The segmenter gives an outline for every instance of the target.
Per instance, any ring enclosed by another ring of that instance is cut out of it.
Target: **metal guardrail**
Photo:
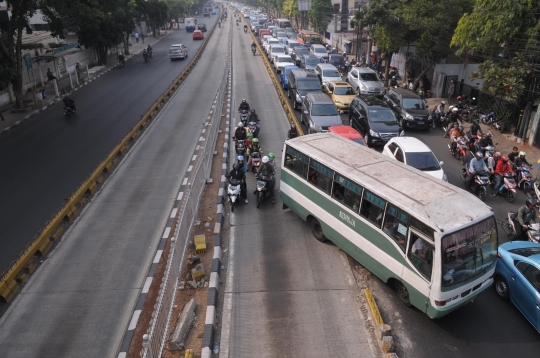
[[[78,209],[86,204],[86,197],[93,194],[102,180],[103,173],[108,173],[120,161],[119,157],[128,150],[130,146],[146,128],[159,111],[183,82],[195,66],[206,46],[211,35],[215,29],[217,24],[215,24],[208,34],[198,51],[189,64],[152,106],[141,119],[113,149],[70,197],[66,202],[49,220],[39,234],[35,236],[33,241],[29,243],[16,260],[12,262],[11,266],[0,275],[0,297],[4,298],[6,302],[10,302],[19,289],[19,283],[26,281],[28,275],[33,272],[35,266],[31,261],[34,256],[44,256],[50,250],[53,241],[58,240],[64,229],[59,225],[64,221],[72,221],[77,215]]]
[[[276,74],[273,70],[272,66],[261,47],[258,40],[251,30],[248,25],[248,30],[253,40],[257,45],[257,50],[270,76],[274,86],[289,122],[296,125],[297,131],[299,136],[305,135],[301,125],[297,119],[294,110],[291,106],[287,98],[281,90],[281,86]],[[243,15],[241,15],[243,20],[247,25],[247,22]]]
[[[180,280],[185,256],[194,222],[197,216],[200,199],[206,183],[210,177],[215,148],[222,116],[222,106],[228,82],[228,69],[226,67],[212,107],[210,119],[205,124],[203,145],[195,152],[197,160],[191,172],[186,186],[183,192],[181,204],[177,214],[175,230],[167,260],[166,269],[161,283],[149,328],[143,338],[143,346],[139,356],[153,358],[161,356],[167,341],[173,308],[177,290],[177,285]],[[228,46],[227,59],[231,58],[230,50]]]

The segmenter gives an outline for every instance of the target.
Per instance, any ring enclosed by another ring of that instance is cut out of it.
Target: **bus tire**
[[[319,241],[324,243],[327,239],[324,235],[322,228],[322,227],[317,219],[313,218],[311,218],[309,222],[313,236]]]
[[[510,295],[509,294],[509,290],[508,285],[506,281],[503,277],[499,276],[497,276],[494,282],[494,286],[497,296],[504,300],[508,300]]]
[[[406,306],[411,306],[410,298],[408,290],[404,284],[400,281],[395,281],[395,290],[400,301]]]

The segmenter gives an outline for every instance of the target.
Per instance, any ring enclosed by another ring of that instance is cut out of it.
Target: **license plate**
[[[476,297],[477,296],[470,298],[463,304],[466,305],[474,301]]]
[[[426,122],[422,121],[418,121],[418,124],[423,124]]]

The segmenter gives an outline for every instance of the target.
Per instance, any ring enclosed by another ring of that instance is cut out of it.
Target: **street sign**
[[[80,48],[80,45],[77,43],[73,43],[57,48],[56,48],[53,50],[53,54],[56,54],[61,52],[66,51],[73,48]]]

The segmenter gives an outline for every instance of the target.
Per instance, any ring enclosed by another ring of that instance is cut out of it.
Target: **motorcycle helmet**
[[[526,205],[529,206],[529,205],[532,206],[537,206],[538,203],[537,203],[536,199],[532,198],[528,198],[526,201]]]
[[[254,114],[256,113],[255,109],[251,109],[251,113]]]
[[[236,170],[240,169],[239,168],[239,164],[238,163],[234,163],[233,165],[233,169]]]
[[[395,80],[396,78],[396,76],[392,76],[392,80]]]
[[[462,96],[459,96],[455,99],[457,99],[457,101],[462,101]]]
[[[242,100],[242,103],[246,103],[246,99],[244,97]]]
[[[291,129],[296,129],[296,125],[295,124],[291,124]]]
[[[275,158],[275,154],[274,152],[270,152],[268,155],[268,156],[270,160],[274,160]]]
[[[493,156],[494,159],[497,160],[500,158],[501,154],[500,152],[495,152]]]
[[[263,156],[262,161],[262,163],[268,163],[269,159],[268,156]]]
[[[254,138],[252,141],[253,143],[257,143],[257,145],[259,141],[258,138]]]
[[[237,158],[238,161],[244,161],[244,157],[241,155],[240,154]]]
[[[458,112],[458,108],[457,107],[453,107],[452,110],[453,113],[457,113]]]
[[[475,154],[476,157],[481,158],[483,157],[483,153],[481,151],[477,151]]]
[[[489,138],[493,136],[492,132],[487,132],[486,135],[486,137],[490,137]]]
[[[502,155],[501,160],[505,163],[507,163],[509,159],[507,155]]]
[[[252,137],[253,139],[253,133],[251,132],[249,132],[246,134],[247,138],[251,139]]]
[[[524,151],[520,151],[519,154],[520,157],[525,157],[526,156],[526,152]]]
[[[446,101],[442,101],[441,103],[443,106],[447,104]]]
[[[238,124],[238,128],[239,126],[240,128],[244,126],[243,122],[239,122]]]
[[[479,123],[480,122],[476,119],[474,119],[473,122],[473,124],[478,125]]]

